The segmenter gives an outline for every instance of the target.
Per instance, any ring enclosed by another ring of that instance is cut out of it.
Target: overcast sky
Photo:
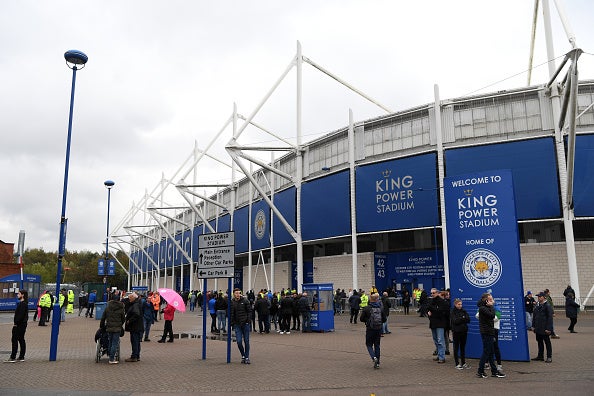
[[[130,208],[159,183],[162,176],[171,177],[196,145],[203,149],[227,121],[236,102],[239,113],[249,116],[295,56],[298,40],[306,56],[392,110],[401,111],[433,101],[433,85],[438,83],[442,99],[526,86],[533,0],[467,1],[306,1],[223,1],[157,0],[49,1],[18,0],[0,2],[0,168],[3,180],[0,189],[0,240],[17,243],[19,230],[26,230],[26,247],[57,251],[72,73],[66,66],[63,55],[69,48],[84,51],[89,58],[88,65],[77,73],[67,204],[68,229],[66,249],[102,251],[106,230],[107,192],[102,182],[111,178],[116,183],[111,194],[111,225],[116,226]],[[304,142],[348,125],[348,109],[353,108],[355,122],[386,114],[306,64],[303,69],[303,128]],[[294,141],[295,134],[295,74],[293,70],[255,119],[259,124]],[[580,47],[586,52],[580,60],[580,79],[594,79],[594,29],[592,22],[594,2],[587,0],[564,1],[566,14]],[[542,13],[539,13],[532,85],[548,81]],[[551,0],[555,55],[559,57],[571,49],[554,5]],[[199,181],[228,182],[231,175],[222,166],[206,165],[198,173]],[[225,161],[224,146],[231,136],[230,129],[211,151]]]

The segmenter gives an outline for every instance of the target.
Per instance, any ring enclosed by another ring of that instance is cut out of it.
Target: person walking
[[[231,325],[234,329],[238,348],[242,357],[241,362],[243,364],[251,364],[249,356],[250,350],[250,345],[249,338],[250,328],[251,304],[246,298],[241,295],[241,290],[236,287],[233,291],[233,298],[231,301]]]
[[[9,358],[4,361],[8,363],[19,362],[25,362],[26,346],[25,335],[27,327],[28,317],[28,292],[25,290],[20,290],[17,294],[18,302],[14,314],[11,340],[12,346],[12,350]],[[17,359],[17,353],[20,346],[20,352]]]
[[[353,290],[353,294],[349,298],[348,303],[349,301],[350,311],[350,323],[357,323],[357,320],[360,308],[361,302],[361,298],[356,290]]]
[[[137,362],[140,360],[141,340],[144,328],[143,327],[143,321],[142,308],[138,300],[138,295],[134,292],[128,296],[129,303],[126,312],[125,328],[130,334],[131,349],[132,349],[130,358],[124,360],[126,362]]]
[[[88,317],[93,318],[93,313],[96,300],[96,290],[92,290],[89,294],[88,296],[87,305],[87,309],[84,317]]]
[[[463,307],[462,299],[454,299],[454,307],[451,311],[450,315],[451,327],[453,335],[453,352],[455,363],[455,368],[460,370],[464,369],[468,369],[471,367],[466,363],[465,356],[465,348],[467,340],[468,328],[468,323],[470,323],[470,317],[466,310]]]
[[[87,307],[88,296],[86,292],[83,290],[81,290],[78,297],[79,311],[78,316],[81,316],[82,311]]]
[[[387,319],[380,301],[378,293],[372,293],[370,297],[368,305],[362,310],[361,314],[360,321],[366,325],[366,329],[365,344],[372,361],[375,369],[379,369],[380,365],[381,350],[380,346],[382,329],[382,325]]]
[[[492,375],[492,377],[505,378],[505,374],[497,369],[494,356],[494,340],[495,331],[494,327],[495,309],[494,307],[495,303],[491,293],[483,293],[477,304],[479,317],[479,329],[482,339],[483,349],[479,364],[478,370],[476,375],[480,378],[486,378],[485,369],[485,364],[488,360]]]
[[[174,338],[172,326],[173,319],[174,321],[175,307],[171,304],[167,304],[163,310],[163,315],[165,322],[162,336],[158,343],[164,343],[168,335],[170,339],[166,342],[172,343],[174,342]]]
[[[116,357],[120,344],[120,336],[123,335],[123,326],[126,317],[124,304],[119,300],[115,300],[111,299],[107,304],[102,316],[99,326],[107,332],[109,341],[108,353],[109,359],[109,364],[115,364],[119,363]]]
[[[566,313],[566,317],[570,319],[570,324],[568,330],[572,333],[578,333],[574,329],[577,322],[578,311],[580,306],[575,301],[574,295],[570,291],[566,297],[565,309]]]
[[[552,347],[550,337],[553,332],[553,310],[548,301],[547,300],[545,292],[541,292],[537,294],[538,303],[534,309],[533,318],[533,330],[535,334],[538,347],[538,352],[537,357],[530,359],[534,361],[544,361],[547,363],[552,363]],[[547,356],[545,361],[544,354],[544,350],[546,344],[546,350]]]
[[[405,290],[403,294],[402,300],[403,310],[405,315],[408,315],[409,313],[409,309],[411,302],[411,296],[408,290]]]

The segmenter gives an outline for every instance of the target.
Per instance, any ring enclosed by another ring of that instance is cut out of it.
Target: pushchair
[[[100,361],[101,357],[108,354],[109,350],[109,340],[107,331],[103,328],[99,328],[95,334],[96,351],[96,355],[95,360],[97,364]],[[115,360],[119,362],[120,352],[119,346],[115,354]]]

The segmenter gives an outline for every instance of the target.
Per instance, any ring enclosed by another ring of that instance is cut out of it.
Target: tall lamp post
[[[89,58],[83,52],[76,50],[69,50],[64,55],[67,65],[73,72],[72,79],[70,105],[67,140],[65,166],[63,192],[60,226],[59,244],[56,283],[56,294],[55,303],[53,307],[51,339],[49,361],[56,361],[58,339],[60,322],[60,314],[59,297],[62,266],[62,261],[65,254],[66,232],[67,228],[66,207],[68,177],[72,124],[76,74],[77,70],[84,67]]]
[[[109,230],[110,208],[110,195],[111,189],[115,184],[115,182],[111,180],[107,180],[103,183],[107,189],[108,193],[107,208],[107,218],[106,241],[105,260],[105,264],[109,269]],[[104,284],[104,287],[106,287],[106,284]],[[104,294],[105,292],[107,290],[104,290]]]

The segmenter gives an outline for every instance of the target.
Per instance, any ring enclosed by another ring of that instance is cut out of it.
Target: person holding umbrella
[[[172,323],[174,319],[174,316],[176,308],[171,304],[167,304],[163,310],[163,314],[165,321],[165,323],[162,336],[158,343],[164,343],[168,335],[170,339],[166,342],[174,342],[173,336]]]
[[[231,301],[231,319],[230,317],[231,325],[235,331],[237,345],[242,357],[241,362],[243,364],[250,364],[249,354],[250,352],[250,345],[249,341],[251,309],[250,303],[246,298],[241,296],[241,290],[236,287],[233,291],[233,298]]]

